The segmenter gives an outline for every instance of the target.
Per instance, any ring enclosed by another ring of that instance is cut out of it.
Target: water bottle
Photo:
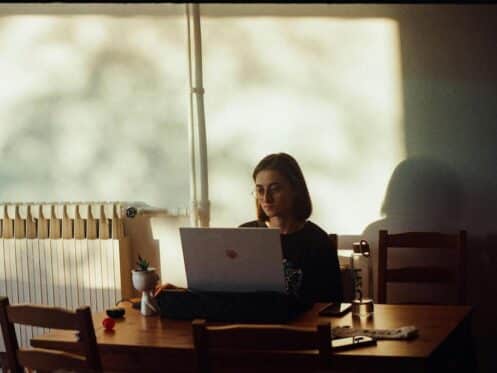
[[[372,272],[369,242],[362,240],[353,244],[353,253],[351,257],[351,265],[354,275],[354,287],[355,297],[353,301],[353,307],[352,314],[358,316],[369,316],[373,311],[373,293]]]

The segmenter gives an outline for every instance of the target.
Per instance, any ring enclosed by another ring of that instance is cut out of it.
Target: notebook
[[[186,276],[187,286],[190,290],[209,291],[244,292],[264,291],[285,292],[285,283],[283,266],[282,262],[283,258],[279,229],[243,228],[186,228],[180,228],[180,233]]]

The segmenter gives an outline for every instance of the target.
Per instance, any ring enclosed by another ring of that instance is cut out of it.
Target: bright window
[[[237,4],[201,6],[206,121],[212,226],[234,226],[255,217],[251,188],[251,172],[256,163],[267,153],[283,151],[293,154],[302,166],[314,203],[313,220],[329,231],[344,234],[358,234],[371,222],[378,219],[387,183],[395,166],[405,157],[399,41],[396,21],[379,18],[334,18],[330,16],[276,16],[276,5],[271,6],[272,15],[236,15]],[[187,207],[189,197],[187,119],[188,98],[187,85],[186,26],[183,4],[165,4],[135,13],[125,5],[116,6],[126,17],[87,15],[8,15],[0,18],[0,157],[0,201],[112,200],[141,200],[153,205],[169,207]]]
[[[266,154],[283,151],[292,154],[302,166],[314,204],[314,213],[311,219],[330,232],[353,235],[362,232],[366,225],[379,218],[386,186],[394,168],[404,157],[402,96],[398,26],[394,21],[386,19],[344,19],[328,17],[279,17],[234,16],[230,17],[204,17],[202,22],[204,57],[205,97],[212,215],[211,226],[233,226],[255,218],[254,202],[250,192],[252,186],[251,173],[257,162]]]
[[[178,14],[165,17],[140,16],[116,17],[93,15],[5,15],[0,18],[0,173],[0,201],[100,201],[105,200],[144,201],[152,205],[183,208],[188,205],[187,108],[187,73],[186,24],[183,5],[167,5],[176,8]]]

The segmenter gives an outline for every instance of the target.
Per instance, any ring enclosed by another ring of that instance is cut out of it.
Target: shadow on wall
[[[379,230],[385,229],[392,233],[397,233],[411,231],[434,231],[452,233],[462,229],[464,197],[461,183],[457,175],[451,167],[440,161],[424,157],[412,157],[404,160],[397,165],[388,184],[381,212],[384,218],[368,225],[363,232],[363,237],[371,244],[373,263],[373,272],[376,284],[378,259],[377,253]],[[443,285],[438,289],[432,285],[406,284],[393,284],[389,289],[389,299],[393,302],[402,302],[439,301],[447,292]],[[398,267],[407,261],[413,264],[422,264],[446,263],[451,266],[450,259],[442,251],[434,250],[428,255],[421,257],[411,249],[398,249],[398,257],[390,255],[388,267]]]
[[[467,194],[457,173],[449,166],[443,162],[425,157],[413,157],[405,160],[397,165],[388,184],[381,212],[384,218],[368,225],[363,232],[363,238],[370,242],[372,251],[374,281],[377,285],[377,273],[378,257],[377,253],[379,230],[385,229],[392,233],[412,231],[435,231],[453,233],[465,228],[468,232],[467,243],[468,252],[467,271],[467,302],[473,306],[472,329],[481,372],[494,371],[495,362],[491,348],[487,346],[489,341],[497,332],[497,326],[494,321],[494,295],[497,291],[493,273],[497,262],[496,247],[497,237],[490,234],[483,236],[476,234],[471,227],[475,224],[467,217]],[[391,284],[388,289],[390,302],[416,302],[431,301],[440,303],[453,296],[446,288],[421,284]],[[451,258],[441,253],[433,252],[428,255],[418,256],[414,250],[407,249],[399,253],[403,258],[392,256],[387,266],[396,267],[407,261],[415,265],[421,263],[430,265],[434,263],[452,265]],[[377,289],[375,288],[375,299],[377,299]]]
[[[393,231],[410,229],[451,230],[455,228],[459,229],[462,223],[464,199],[462,185],[455,171],[448,165],[438,160],[422,157],[412,157],[404,160],[397,165],[388,184],[381,212],[385,218],[370,224],[364,231],[368,232],[379,227]]]

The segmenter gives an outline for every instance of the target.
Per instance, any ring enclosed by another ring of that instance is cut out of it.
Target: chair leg
[[[6,353],[4,352],[0,352],[0,367],[2,370],[6,370]]]

